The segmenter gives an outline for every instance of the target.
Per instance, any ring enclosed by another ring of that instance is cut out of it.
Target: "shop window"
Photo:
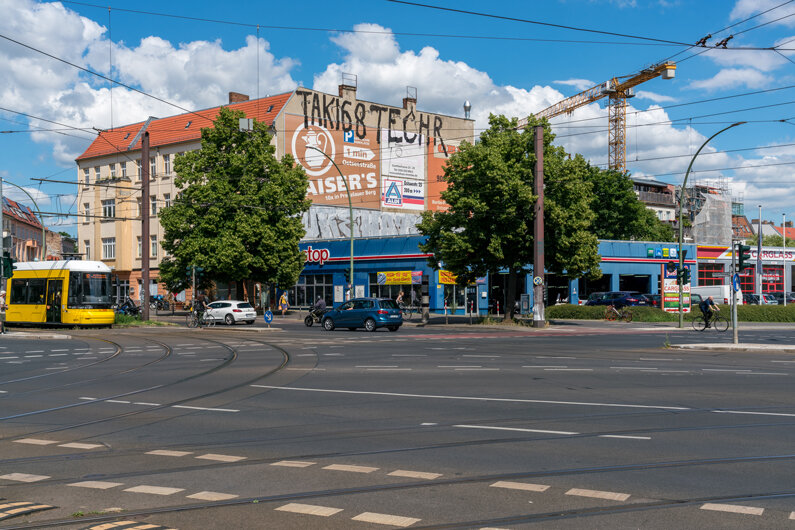
[[[377,273],[369,273],[369,292],[372,297],[396,299],[401,291],[404,293],[404,304],[410,304],[413,302],[416,306],[421,300],[421,285],[417,284],[393,285],[383,285],[377,283]]]
[[[324,299],[328,307],[333,306],[333,276],[330,274],[305,274],[300,277],[297,284],[289,291],[288,298],[292,306],[300,307],[312,307],[319,296]]]
[[[725,281],[725,277],[719,275],[725,271],[725,265],[718,263],[700,263],[698,266],[698,286],[706,286],[723,285]]]

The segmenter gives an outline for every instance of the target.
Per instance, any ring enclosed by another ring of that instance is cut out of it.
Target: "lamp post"
[[[782,225],[783,251],[782,255],[783,267],[783,276],[782,280],[783,296],[783,305],[786,306],[787,304],[787,270],[786,247],[787,238],[786,231],[786,213],[782,213]]]
[[[717,132],[707,139],[699,148],[693,156],[688,167],[680,190],[679,209],[679,222],[678,243],[679,271],[682,271],[684,267],[684,258],[682,254],[683,234],[683,218],[684,196],[687,180],[695,160],[701,151],[713,138],[731,128],[747,122],[737,122]],[[681,280],[679,286],[679,328],[683,328],[684,319],[683,306],[683,290]]]
[[[337,170],[345,186],[347,196],[349,204],[350,226],[350,263],[349,267],[350,273],[350,280],[351,298],[354,298],[354,221],[351,197],[347,181],[340,169],[332,158],[322,150],[313,146],[308,146],[305,148],[314,150],[320,153],[327,158],[334,166]]]

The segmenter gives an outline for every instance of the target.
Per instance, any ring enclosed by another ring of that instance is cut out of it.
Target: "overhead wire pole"
[[[141,211],[141,275],[142,284],[140,296],[141,302],[142,320],[147,321],[149,317],[149,245],[150,233],[148,204],[150,180],[149,144],[150,138],[148,130],[143,136],[141,146],[141,168],[142,188]]]

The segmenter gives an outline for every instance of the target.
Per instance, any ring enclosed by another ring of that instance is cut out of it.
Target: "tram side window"
[[[70,272],[68,292],[67,307],[75,307],[81,304],[81,274],[77,272]]]
[[[44,304],[46,285],[46,280],[42,279],[12,279],[10,304]]]

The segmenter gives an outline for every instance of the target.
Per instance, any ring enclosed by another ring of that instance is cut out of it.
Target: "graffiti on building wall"
[[[401,235],[415,235],[419,233],[416,226],[420,219],[420,215],[395,212],[384,212],[362,209],[354,209],[354,237],[371,237]],[[303,222],[306,233],[304,239],[340,239],[350,237],[350,218],[348,209],[314,205],[303,215]]]

